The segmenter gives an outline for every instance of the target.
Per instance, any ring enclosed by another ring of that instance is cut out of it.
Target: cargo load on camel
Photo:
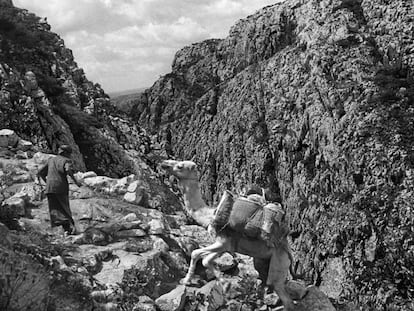
[[[288,227],[284,224],[283,220],[285,213],[280,203],[267,203],[262,196],[255,194],[244,197],[235,197],[230,191],[225,191],[216,210],[216,213],[212,223],[213,228],[218,232],[226,229],[230,229],[248,238],[256,239],[258,238],[268,242],[276,242],[287,235],[289,231]]]

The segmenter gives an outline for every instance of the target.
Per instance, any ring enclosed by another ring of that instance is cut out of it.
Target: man
[[[42,178],[46,183],[46,187],[45,191],[48,201],[51,224],[52,227],[61,226],[67,234],[76,234],[75,226],[69,204],[69,184],[67,178],[67,174],[72,178],[78,187],[81,186],[80,182],[75,178],[72,165],[70,158],[72,151],[71,147],[67,145],[63,145],[59,147],[57,156],[49,158],[48,162],[38,171],[38,177]]]

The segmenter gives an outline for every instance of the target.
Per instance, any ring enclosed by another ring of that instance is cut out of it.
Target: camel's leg
[[[294,310],[294,303],[292,299],[287,292],[285,286],[289,270],[290,262],[289,256],[282,248],[276,248],[273,252],[270,262],[269,272],[268,276],[267,285],[273,285],[274,289],[281,300],[284,306],[284,311],[289,311]]]
[[[264,287],[268,278],[268,274],[269,270],[270,259],[254,258],[253,257],[253,261],[255,269],[258,272],[259,276],[259,281],[260,279],[263,287]]]
[[[254,256],[253,260],[254,266],[259,275],[259,277],[258,277],[261,282],[258,288],[258,293],[260,298],[263,299],[266,292],[266,289],[267,285],[266,285],[268,277],[270,263],[270,259],[269,258],[265,259],[261,258],[255,258]],[[273,285],[269,287],[273,289]]]
[[[216,242],[206,247],[194,250],[191,255],[191,257],[189,269],[186,276],[185,277],[182,282],[184,284],[190,284],[191,280],[194,275],[196,267],[198,260],[207,256],[211,256],[211,259],[204,262],[209,268],[211,264],[211,262],[210,261],[225,251],[224,247],[224,243],[221,241],[216,241]]]

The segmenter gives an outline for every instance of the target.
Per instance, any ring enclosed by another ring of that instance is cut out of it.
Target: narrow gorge
[[[294,255],[296,271],[304,274],[304,284],[313,286],[325,294],[329,307],[311,310],[412,310],[414,298],[414,212],[414,4],[407,0],[290,0],[266,7],[237,22],[224,39],[210,39],[184,47],[175,54],[170,73],[163,76],[125,108],[127,112],[118,110],[101,86],[88,80],[84,71],[77,64],[71,51],[45,20],[24,9],[15,7],[11,0],[0,0],[0,230],[5,238],[0,244],[0,265],[6,266],[7,258],[24,258],[25,267],[33,265],[29,275],[42,275],[37,280],[50,299],[49,310],[137,310],[278,310],[277,299],[269,296],[261,302],[248,276],[255,273],[249,259],[242,257],[237,269],[226,256],[218,261],[231,280],[235,291],[224,294],[209,276],[199,272],[203,289],[191,290],[177,284],[187,271],[191,250],[210,242],[207,232],[186,215],[175,183],[160,170],[159,163],[166,158],[194,161],[198,166],[203,198],[212,205],[216,205],[225,189],[238,193],[251,183],[270,188],[281,195],[291,230],[289,238]],[[34,180],[38,166],[63,143],[72,146],[83,187],[71,186],[71,206],[83,232],[76,240],[49,230],[47,204]],[[28,297],[7,310],[17,310],[34,297]],[[55,276],[50,278],[39,272],[45,267]],[[70,299],[64,293],[68,284],[72,289]],[[37,306],[46,306],[42,299]]]

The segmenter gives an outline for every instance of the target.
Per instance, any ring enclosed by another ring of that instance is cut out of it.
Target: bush
[[[56,97],[61,95],[65,93],[65,88],[60,85],[56,78],[50,77],[52,76],[45,75],[40,72],[36,71],[36,75],[39,86],[45,93],[48,98],[51,97]]]
[[[48,306],[49,282],[47,275],[42,266],[34,263],[21,255],[8,250],[0,249],[0,271],[3,271],[0,275],[0,309],[7,311],[45,310]]]
[[[249,307],[253,310],[259,309],[263,304],[263,293],[260,288],[256,278],[250,275],[244,275],[238,284],[239,288],[240,296],[240,301],[244,306]]]

